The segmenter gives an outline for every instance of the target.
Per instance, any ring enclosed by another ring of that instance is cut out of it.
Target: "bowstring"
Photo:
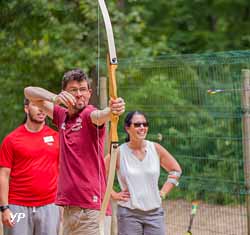
[[[97,90],[97,96],[99,100],[100,98],[100,60],[100,10],[98,2],[98,0],[97,1],[97,39],[97,87],[96,92]],[[99,197],[100,209],[101,211],[102,197],[102,192],[101,175],[101,159],[100,144],[99,133],[99,129],[97,126],[97,132],[98,150],[98,174],[99,192]]]

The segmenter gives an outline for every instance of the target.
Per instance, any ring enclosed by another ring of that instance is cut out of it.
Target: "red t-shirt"
[[[33,133],[28,131],[23,124],[8,135],[4,139],[0,148],[0,166],[10,168],[11,170],[9,188],[9,203],[12,204],[24,206],[40,206],[49,204],[55,202],[55,198],[57,185],[58,170],[59,152],[58,133],[45,125],[41,131]]]
[[[87,105],[82,112],[71,118],[68,117],[67,110],[59,106],[54,107],[53,121],[58,126],[60,139],[60,168],[57,197],[56,202],[59,205],[69,205],[96,210],[100,210],[101,203],[103,199],[106,188],[106,176],[104,160],[104,149],[105,127],[106,126],[98,127],[91,122],[90,113],[96,109],[93,105]],[[107,213],[111,213],[109,209]]]

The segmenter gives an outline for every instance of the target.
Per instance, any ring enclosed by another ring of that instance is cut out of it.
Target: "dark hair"
[[[28,100],[25,96],[23,103],[25,105],[29,105],[30,102],[29,99]]]
[[[64,91],[67,85],[70,81],[76,81],[80,82],[86,80],[88,84],[88,88],[90,88],[91,84],[91,82],[88,78],[86,74],[80,69],[75,69],[71,70],[65,73],[62,80],[62,88]]]
[[[145,117],[145,119],[147,119],[146,115],[143,112],[135,110],[136,111],[132,111],[127,114],[124,120],[124,129],[127,134],[127,137],[125,138],[125,142],[129,142],[130,138],[129,139],[129,134],[127,132],[125,127],[129,127],[130,126],[132,122],[131,121],[134,115],[141,115]]]
[[[24,106],[29,105],[30,102],[29,99],[28,99],[25,97],[24,96],[24,101],[23,102]],[[22,122],[22,124],[25,124],[27,120],[27,115],[25,112],[25,116]]]
[[[24,101],[23,102],[24,106],[29,105],[30,104],[30,100],[28,98],[24,97]],[[26,123],[28,118],[26,112],[23,120],[22,123],[23,124],[25,124]],[[46,124],[46,119],[45,122]]]

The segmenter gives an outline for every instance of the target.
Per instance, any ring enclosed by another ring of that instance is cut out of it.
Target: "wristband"
[[[7,209],[9,209],[9,205],[3,205],[5,206],[0,206],[0,211],[3,212]]]
[[[168,195],[164,192],[164,194],[163,192],[161,196],[162,200],[166,200],[167,196]]]
[[[53,96],[52,96],[50,100],[54,105],[57,97],[57,95]]]
[[[178,179],[173,178],[169,178],[168,177],[167,182],[172,184],[176,186],[180,185],[178,184],[180,183],[176,180]]]

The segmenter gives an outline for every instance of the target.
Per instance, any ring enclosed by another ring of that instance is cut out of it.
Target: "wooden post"
[[[247,234],[250,235],[250,90],[249,92],[250,86],[250,70],[244,70],[246,69],[242,70],[243,86],[242,98],[243,112],[243,118],[242,123],[243,133],[242,131],[243,139],[243,147],[244,167],[245,189],[246,190],[245,195],[247,210]]]
[[[105,77],[100,77],[100,99],[99,101],[100,105],[100,109],[104,109],[108,104],[107,84],[107,78]],[[113,211],[112,215],[111,230],[111,235],[116,235],[117,233],[117,229],[116,212],[116,203],[111,201],[112,211]],[[106,133],[105,151],[105,155],[108,153],[109,149],[109,144],[108,137],[109,139],[108,130]],[[107,130],[108,128],[108,122],[107,124]]]

